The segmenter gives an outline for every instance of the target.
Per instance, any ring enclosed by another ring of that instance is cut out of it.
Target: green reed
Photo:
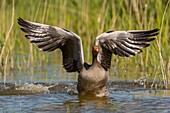
[[[125,30],[144,29],[148,29],[159,28],[161,33],[157,36],[155,41],[151,43],[151,46],[146,49],[143,49],[143,53],[135,57],[129,58],[122,58],[117,56],[113,56],[112,63],[113,67],[119,68],[119,72],[118,76],[126,77],[128,79],[135,78],[139,78],[142,76],[146,76],[150,79],[155,80],[159,80],[163,81],[164,85],[167,86],[169,81],[170,75],[170,45],[169,47],[170,39],[170,10],[169,0],[11,0],[1,0],[0,5],[1,6],[0,11],[1,15],[0,24],[1,33],[0,31],[0,70],[1,76],[9,76],[16,67],[20,70],[24,70],[23,66],[37,65],[37,64],[41,66],[48,65],[49,61],[48,62],[49,53],[44,53],[29,43],[27,39],[23,38],[24,37],[24,33],[20,31],[19,26],[17,23],[17,18],[21,17],[28,20],[53,25],[67,29],[68,29],[76,33],[82,37],[85,55],[85,59],[90,63],[91,59],[91,47],[96,36],[100,34],[105,31],[112,30]],[[60,53],[59,51],[51,53],[55,58],[61,59]],[[57,60],[58,64],[63,62],[61,60]],[[36,60],[38,63],[34,64]],[[21,57],[17,57],[18,54]]]

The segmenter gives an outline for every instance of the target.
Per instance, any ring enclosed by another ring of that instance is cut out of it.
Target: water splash
[[[49,88],[53,86],[45,86],[42,84],[27,83],[22,84],[18,83],[16,83],[15,86],[15,90],[18,91],[25,91],[29,93],[42,93],[47,94],[45,93],[50,93]]]

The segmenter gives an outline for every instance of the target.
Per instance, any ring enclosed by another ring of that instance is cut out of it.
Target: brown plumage
[[[47,51],[53,51],[58,48],[62,51],[63,61],[63,66],[66,70],[68,72],[77,72],[79,73],[78,78],[78,82],[77,89],[80,95],[88,94],[92,95],[101,96],[105,96],[105,87],[108,77],[109,73],[109,69],[111,65],[111,63],[112,53],[119,56],[124,57],[129,57],[134,56],[137,54],[141,53],[142,51],[141,49],[149,46],[148,42],[152,41],[156,38],[150,38],[150,37],[158,35],[158,33],[159,29],[147,30],[122,31],[111,31],[105,32],[100,35],[96,37],[92,51],[93,57],[93,61],[91,65],[88,64],[84,62],[84,57],[83,52],[82,41],[80,37],[74,33],[68,30],[53,26],[31,22],[20,18],[18,19],[18,23],[21,27],[22,26],[21,30],[26,33],[28,34],[24,36],[31,41],[30,42],[37,46],[40,50]]]

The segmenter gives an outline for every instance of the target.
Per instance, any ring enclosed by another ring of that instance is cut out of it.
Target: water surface
[[[112,112],[119,113],[126,112],[133,113],[139,112],[160,113],[166,113],[170,112],[170,90],[152,89],[150,87],[152,83],[148,82],[147,86],[144,85],[142,80],[137,83],[136,84],[133,80],[121,79],[117,76],[110,76],[110,79],[107,84],[107,89],[108,95],[102,98],[85,96],[81,97],[77,95],[76,84],[77,86],[77,73],[68,74],[62,69],[61,62],[58,64],[56,64],[56,61],[49,61],[54,63],[48,63],[52,65],[47,65],[35,66],[37,65],[21,67],[25,70],[14,69],[12,74],[8,73],[5,83],[1,75],[0,86],[0,112],[5,113],[50,113],[95,113],[114,113]],[[112,67],[113,73],[117,73],[116,67]]]
[[[31,113],[35,112],[36,113],[45,113],[43,112],[52,113],[56,113],[56,112],[60,113],[71,112],[78,113],[83,112],[88,113],[119,112],[157,112],[162,112],[166,113],[170,112],[170,90],[156,90],[146,89],[141,86],[135,85],[134,82],[109,81],[107,85],[108,96],[100,98],[98,97],[91,97],[85,96],[81,97],[76,94],[76,82],[68,82],[50,83],[52,84],[39,82],[33,83],[12,83],[0,84],[0,108],[1,112],[14,112]]]

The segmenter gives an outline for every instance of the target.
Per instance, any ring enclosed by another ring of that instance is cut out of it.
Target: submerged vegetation
[[[51,63],[55,63],[57,62],[61,64],[61,60],[56,60],[56,62],[49,62],[49,57],[55,59],[61,59],[60,52],[56,50],[55,52],[49,53],[44,53],[40,51],[35,47],[34,47],[24,38],[24,34],[20,31],[19,26],[17,23],[17,18],[21,17],[27,20],[53,25],[70,30],[82,37],[84,49],[85,57],[86,61],[91,61],[91,46],[95,37],[103,32],[110,30],[133,30],[138,29],[140,30],[145,29],[147,30],[155,28],[159,28],[160,30],[159,34],[154,42],[152,42],[150,47],[146,49],[143,49],[143,53],[131,58],[124,58],[113,55],[112,61],[111,76],[118,76],[127,78],[127,80],[134,78],[139,78],[144,76],[150,79],[155,81],[157,80],[162,81],[163,85],[167,87],[170,81],[170,51],[169,53],[170,47],[170,0],[111,0],[0,0],[0,11],[1,15],[0,24],[0,77],[5,80],[7,76],[14,74],[15,76],[14,70],[24,71],[26,67],[33,65],[43,66],[47,66]]]

